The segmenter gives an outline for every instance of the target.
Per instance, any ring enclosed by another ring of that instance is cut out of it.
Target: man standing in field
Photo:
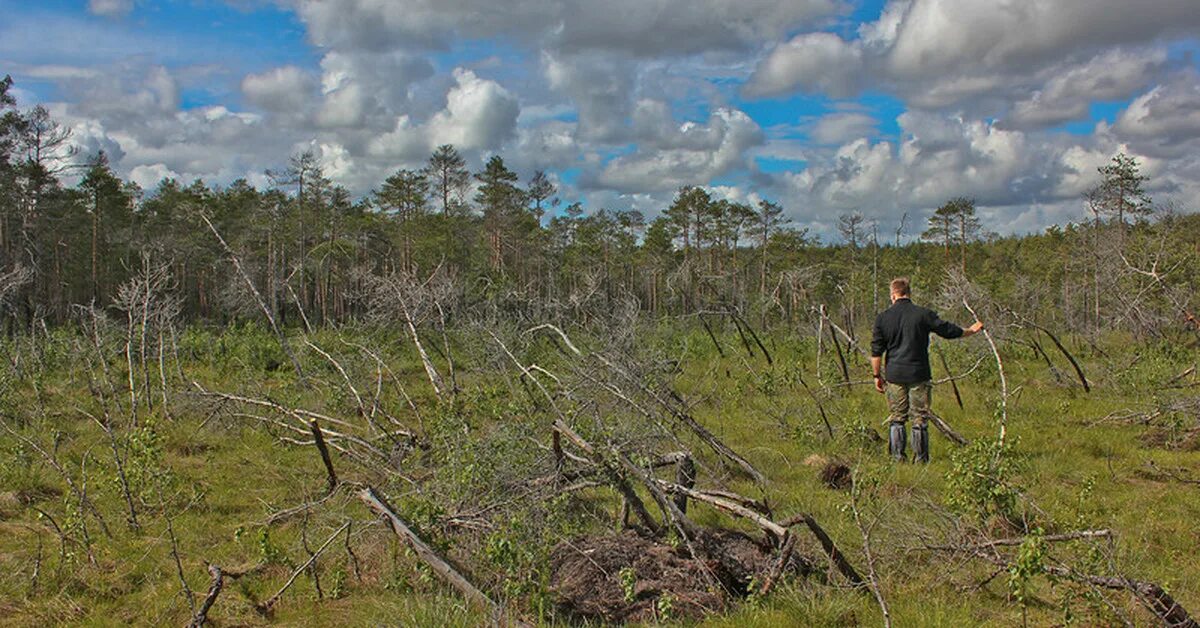
[[[906,278],[896,278],[891,283],[891,307],[878,315],[874,326],[871,347],[871,362],[876,390],[886,394],[889,411],[889,451],[897,461],[906,460],[906,420],[912,415],[914,460],[922,462],[929,462],[929,446],[927,424],[930,412],[931,386],[931,371],[928,349],[930,331],[948,339],[968,337],[982,330],[984,323],[977,321],[967,329],[941,319],[934,311],[912,304],[910,281]],[[886,374],[881,368],[886,354]]]

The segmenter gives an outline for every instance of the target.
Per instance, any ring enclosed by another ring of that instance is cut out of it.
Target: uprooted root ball
[[[853,482],[851,469],[845,464],[839,461],[836,460],[828,462],[822,469],[821,474],[821,481],[829,488],[837,490],[846,490],[851,488]]]
[[[691,558],[684,546],[675,547],[645,538],[632,531],[614,535],[583,537],[560,543],[551,554],[551,587],[560,611],[577,620],[601,620],[607,622],[637,622],[661,620],[665,611],[673,618],[697,618],[726,610],[735,598],[745,596],[752,581],[762,582],[777,560],[777,554],[768,546],[740,532],[725,530],[712,530],[693,542],[708,558]],[[788,571],[806,573],[811,570],[810,562],[794,555],[788,565]]]

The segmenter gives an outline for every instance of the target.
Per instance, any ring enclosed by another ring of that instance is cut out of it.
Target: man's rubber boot
[[[889,452],[894,459],[898,461],[906,461],[906,449],[907,433],[905,424],[898,422],[891,422],[889,428]]]
[[[927,426],[918,426],[914,425],[912,429],[913,436],[914,458],[914,462],[929,463],[929,442]]]

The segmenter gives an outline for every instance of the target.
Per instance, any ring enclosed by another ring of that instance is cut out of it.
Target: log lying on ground
[[[1066,567],[1045,566],[1047,573],[1066,579],[1089,584],[1107,589],[1129,591],[1166,626],[1173,628],[1200,628],[1200,624],[1167,592],[1158,584],[1121,577],[1101,576],[1077,572]]]
[[[1158,584],[1122,576],[1104,576],[1078,571],[1067,566],[1053,565],[1043,565],[1045,573],[1058,578],[1105,589],[1131,592],[1164,626],[1172,628],[1200,628],[1200,624],[1166,591]],[[961,553],[990,563],[998,567],[1001,571],[1012,568],[1012,563],[995,550],[1000,547],[1018,547],[1026,541],[1025,536],[1016,538],[986,539],[978,542],[962,543],[950,545],[926,545],[927,549],[955,553]],[[1044,542],[1062,542],[1089,539],[1110,538],[1113,534],[1107,529],[1077,531],[1041,536]]]
[[[969,444],[969,440],[955,432],[940,416],[930,411],[928,418],[934,425],[939,430],[948,438],[959,445],[965,446]]]
[[[501,608],[482,591],[473,585],[461,572],[440,556],[419,537],[399,516],[383,496],[378,493],[371,487],[366,487],[359,492],[359,498],[373,511],[387,520],[395,534],[410,546],[420,559],[424,562],[444,581],[460,592],[467,601],[487,612],[493,617],[497,618],[501,616]]]
[[[1059,542],[1084,539],[1107,538],[1112,536],[1111,531],[1107,529],[1100,529],[1096,530],[1085,530],[1066,533],[1045,535],[1040,538],[1045,542]],[[1025,537],[994,539],[982,542],[973,547],[978,549],[1008,546],[1018,546],[1025,542]]]

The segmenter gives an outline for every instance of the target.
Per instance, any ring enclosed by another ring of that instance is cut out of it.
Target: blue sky
[[[151,190],[162,177],[226,184],[239,177],[267,186],[263,173],[302,149],[315,151],[332,179],[363,195],[397,168],[418,168],[435,145],[453,142],[474,166],[496,153],[525,177],[542,168],[558,180],[563,201],[658,214],[681,185],[706,185],[716,194],[749,202],[765,198],[781,202],[797,225],[828,236],[841,213],[860,212],[889,232],[902,213],[921,217],[951,196],[975,196],[989,230],[1021,233],[1081,217],[1080,194],[1096,181],[1095,169],[1121,150],[1138,156],[1156,198],[1190,209],[1200,206],[1200,121],[1200,15],[1192,0],[1093,0],[1087,3],[1029,0],[1001,5],[991,0],[610,0],[533,0],[508,4],[470,0],[44,0],[38,3],[0,0],[0,73],[12,74],[22,107],[43,102],[73,133],[82,154],[104,149],[122,174]]]

